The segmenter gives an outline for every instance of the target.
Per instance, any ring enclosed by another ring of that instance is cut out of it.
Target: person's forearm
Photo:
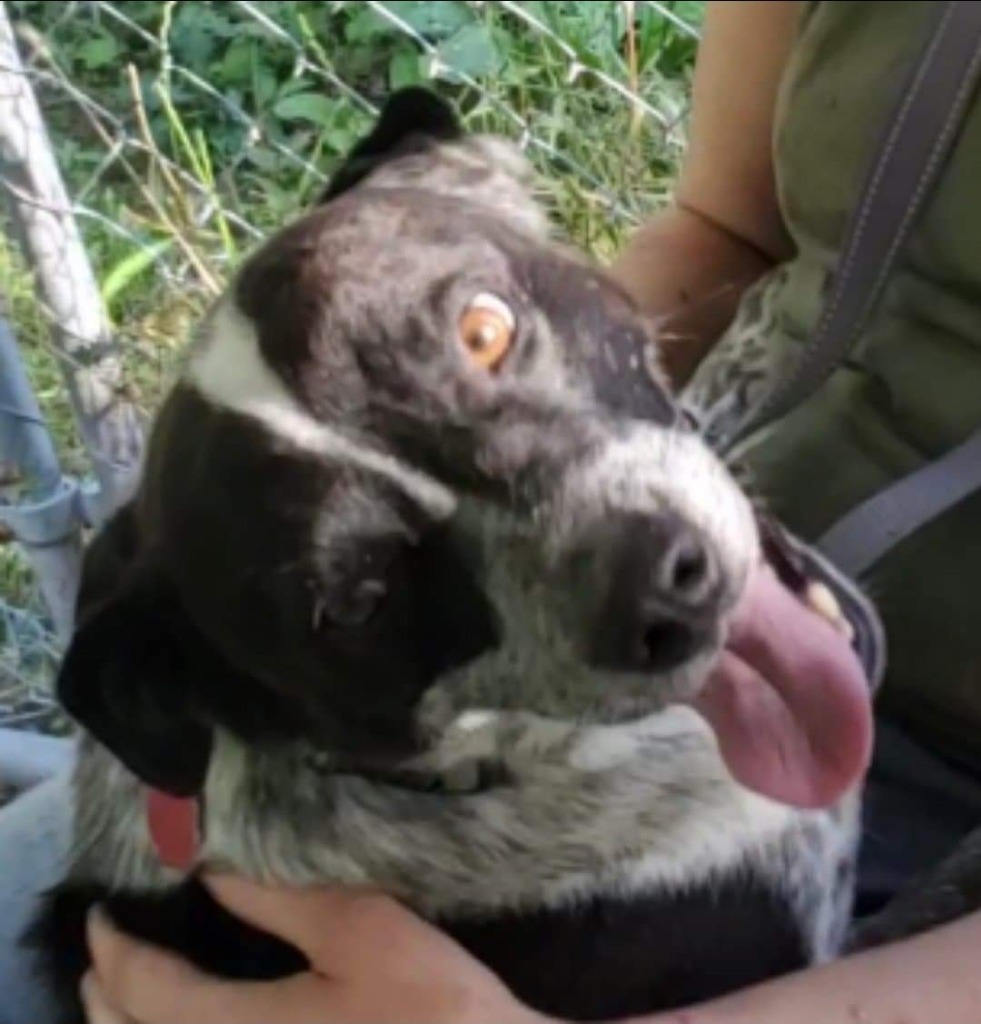
[[[661,327],[665,365],[675,383],[681,385],[730,322],[744,290],[770,266],[793,252],[778,203],[772,154],[772,138],[778,89],[796,32],[801,6],[796,0],[770,0],[766,2],[714,0],[708,4],[693,86],[693,105],[689,145],[677,183],[675,204],[640,229],[616,264],[614,272],[637,302]]]
[[[672,206],[645,224],[632,239],[613,268],[613,273],[656,326],[663,365],[673,383],[679,387],[686,383],[696,366],[731,322],[745,289],[773,265],[766,255],[689,210]]]
[[[981,912],[919,937],[793,975],[686,1012],[636,1020],[632,1024],[900,1024],[981,1024],[981,975],[977,963],[981,940]]]

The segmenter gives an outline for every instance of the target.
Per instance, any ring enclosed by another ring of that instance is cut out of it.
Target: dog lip
[[[757,520],[764,560],[784,586],[798,597],[804,599],[809,587],[819,583],[827,588],[837,603],[852,632],[852,646],[861,663],[873,692],[881,685],[885,672],[886,643],[883,625],[872,608],[857,599],[819,552],[795,539],[771,517],[758,512]]]

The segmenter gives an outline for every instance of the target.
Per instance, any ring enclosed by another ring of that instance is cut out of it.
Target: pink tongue
[[[714,727],[722,754],[733,776],[745,786],[778,802],[805,808],[828,807],[862,776],[868,765],[872,739],[872,715],[868,686],[862,666],[848,643],[826,622],[790,593],[767,568],[756,572],[731,625],[730,638],[713,674],[694,704]]]

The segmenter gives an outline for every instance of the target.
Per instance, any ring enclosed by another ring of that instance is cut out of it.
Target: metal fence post
[[[0,500],[0,522],[9,528],[24,549],[34,570],[58,638],[64,642],[71,632],[81,559],[81,509],[78,484],[63,478],[56,451],[28,379],[13,332],[7,320],[0,315],[0,461],[11,464],[17,470],[16,495],[8,504]]]
[[[36,281],[37,291],[50,319],[53,340],[78,426],[100,488],[97,514],[101,518],[129,497],[142,452],[142,425],[136,407],[121,397],[122,368],[93,274],[34,91],[23,67],[6,5],[0,1],[0,163],[11,202],[12,221]]]

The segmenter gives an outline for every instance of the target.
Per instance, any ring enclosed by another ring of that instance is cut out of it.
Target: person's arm
[[[689,142],[672,204],[640,228],[614,265],[613,272],[646,312],[661,321],[665,365],[675,383],[682,384],[731,320],[744,290],[770,267],[793,252],[778,206],[772,157],[774,116],[779,85],[793,42],[802,5],[794,0],[774,2],[716,2],[708,3],[695,74]]]
[[[919,936],[750,989],[689,1012],[638,1020],[632,1024],[900,1024],[981,1024],[981,978],[977,966],[977,951],[981,946],[981,913],[977,913]]]
[[[449,938],[385,896],[340,889],[278,892],[234,879],[210,884],[217,898],[234,914],[298,947],[311,962],[310,972],[280,982],[236,983],[210,978],[169,954],[123,937],[104,923],[96,923],[90,934],[95,966],[84,985],[90,1024],[317,1024],[398,1021],[404,1024],[549,1024],[548,1018],[523,1006],[498,979]],[[981,976],[975,963],[981,943],[981,912],[916,938],[796,974],[687,1011],[636,1019],[630,1024],[898,1024],[981,1024]]]

